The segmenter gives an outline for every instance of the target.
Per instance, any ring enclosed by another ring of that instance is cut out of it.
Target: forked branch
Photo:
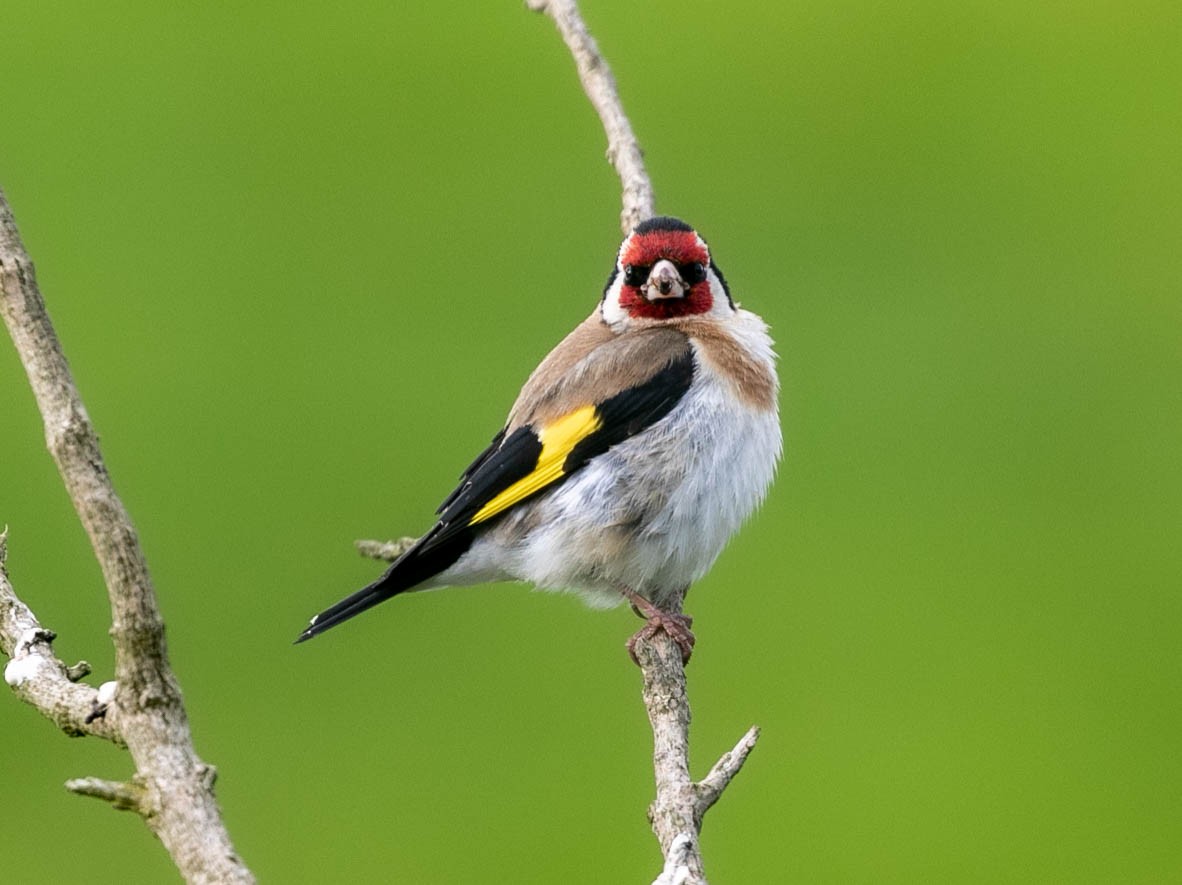
[[[663,870],[654,885],[677,885],[706,882],[698,838],[703,816],[741,768],[759,736],[758,728],[749,729],[733,750],[723,756],[700,784],[693,781],[689,773],[689,726],[691,717],[681,650],[665,631],[657,631],[651,639],[639,641],[634,650],[643,674],[643,698],[654,735],[654,770],[657,793],[648,813],[665,860]],[[622,229],[627,234],[636,224],[654,214],[654,195],[638,141],[625,113],[609,67],[587,27],[574,0],[527,0],[529,8],[546,13],[555,23],[574,58],[582,86],[601,119],[608,141],[608,155],[622,183]]]
[[[27,374],[44,423],[47,444],[80,519],[89,536],[106,583],[112,614],[111,635],[115,646],[116,680],[97,690],[72,682],[69,677],[87,668],[66,668],[51,652],[52,636],[16,596],[0,561],[0,644],[11,659],[5,670],[6,680],[18,694],[70,734],[96,734],[128,747],[136,768],[132,784],[119,784],[91,779],[70,782],[71,789],[139,812],[161,840],[188,882],[253,882],[253,877],[235,854],[213,795],[214,770],[195,754],[181,692],[168,661],[163,624],[144,556],[128,513],[113,488],[90,419],[80,397],[37,286],[33,265],[24,249],[6,199],[0,191],[0,309]]]
[[[759,729],[752,727],[731,751],[723,755],[701,782],[694,783],[689,773],[689,735],[690,713],[682,651],[667,633],[659,630],[650,639],[638,641],[634,649],[643,677],[642,695],[654,735],[654,771],[657,793],[648,815],[664,856],[663,871],[653,885],[680,885],[705,882],[699,837],[703,816],[739,772],[758,739]],[[608,141],[607,155],[620,177],[622,188],[621,224],[625,233],[654,214],[653,187],[644,166],[643,155],[619,97],[611,71],[589,31],[574,0],[527,0],[527,6],[552,18],[574,58],[582,86],[601,119]],[[384,543],[372,541],[357,542],[362,554],[381,559],[395,559],[413,538]]]

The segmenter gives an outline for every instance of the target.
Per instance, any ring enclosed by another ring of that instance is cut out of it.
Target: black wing
[[[439,506],[439,520],[431,530],[387,569],[380,579],[314,617],[296,642],[304,641],[449,568],[469,549],[478,528],[489,524],[519,504],[560,485],[594,457],[646,429],[667,415],[688,391],[694,377],[693,351],[687,347],[647,380],[624,389],[598,403],[583,405],[542,426],[524,425],[510,432],[503,430],[465,472],[457,489]]]

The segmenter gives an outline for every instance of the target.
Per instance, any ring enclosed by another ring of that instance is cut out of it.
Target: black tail
[[[452,565],[467,549],[471,541],[470,532],[463,532],[449,538],[442,544],[431,544],[436,532],[431,532],[395,561],[379,579],[314,616],[294,643],[300,643],[312,638],[394,596],[411,589]]]

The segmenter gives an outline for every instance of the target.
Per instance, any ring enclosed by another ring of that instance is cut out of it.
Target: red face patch
[[[633,236],[621,257],[624,265],[650,266],[662,259],[668,259],[676,264],[695,263],[709,264],[709,255],[694,233],[686,231],[667,231],[659,230]]]
[[[708,253],[694,233],[686,231],[672,231],[658,230],[632,236],[621,256],[621,265],[648,268],[664,258],[678,265],[700,264],[708,267],[710,262]],[[693,285],[684,297],[649,301],[637,287],[624,284],[621,289],[620,304],[632,317],[654,319],[667,319],[704,313],[712,309],[713,299],[708,279]]]

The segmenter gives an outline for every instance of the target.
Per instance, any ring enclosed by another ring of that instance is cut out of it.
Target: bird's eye
[[[651,267],[631,265],[624,266],[624,280],[627,286],[638,287],[644,284],[648,277],[651,271]]]
[[[706,278],[706,267],[701,263],[695,262],[678,265],[678,271],[682,277],[688,284],[693,285],[703,282]]]

